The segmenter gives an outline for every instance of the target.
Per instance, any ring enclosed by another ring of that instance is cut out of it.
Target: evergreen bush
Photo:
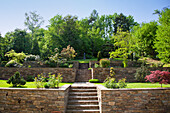
[[[12,83],[13,85],[13,87],[17,87],[23,85],[27,84],[26,83],[26,82],[23,77],[21,77],[19,72],[17,72],[19,71],[15,72],[15,74],[8,79],[7,83],[10,84]]]

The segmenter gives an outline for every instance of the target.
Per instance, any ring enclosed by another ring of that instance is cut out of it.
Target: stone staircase
[[[90,113],[100,113],[99,106],[98,98],[97,94],[97,90],[95,86],[71,86],[71,89],[69,94],[69,98],[68,102],[67,109],[66,113],[79,113],[83,112]]]

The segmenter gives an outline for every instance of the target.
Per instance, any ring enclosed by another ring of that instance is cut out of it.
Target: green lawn
[[[79,63],[89,63],[89,61],[97,61],[97,58],[92,58],[94,59],[85,59],[73,60],[71,61],[79,61]],[[121,58],[114,58],[113,61],[120,60],[124,60]]]
[[[1,87],[9,88],[7,87],[12,87],[12,84],[7,84],[6,81],[8,80],[0,80],[0,87],[3,88]],[[36,88],[36,86],[34,82],[27,82],[26,85],[22,86],[22,88]],[[59,87],[60,87],[66,84],[74,84],[72,83],[60,83]]]
[[[127,83],[127,87],[125,88],[160,88],[161,86],[161,84],[157,83]],[[163,84],[162,87],[169,87],[170,89],[170,84],[167,85]],[[104,83],[96,83],[94,84],[99,84],[104,85]]]

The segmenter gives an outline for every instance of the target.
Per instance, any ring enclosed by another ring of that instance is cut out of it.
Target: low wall
[[[166,88],[144,89],[108,89],[102,86],[98,86],[97,90],[98,89],[100,109],[102,113],[138,113],[136,112],[145,113],[168,113],[170,110],[170,88]]]
[[[40,113],[38,112],[50,113],[53,111],[60,111],[61,113],[65,113],[67,105],[68,96],[69,90],[70,85],[64,85],[64,86],[58,89],[31,89],[13,88],[0,88],[0,112],[3,113],[14,113],[12,112],[19,113],[26,113],[31,112]]]
[[[117,80],[122,79],[120,78],[125,78],[126,76],[126,82],[138,82],[135,80],[135,76],[136,70],[138,68],[134,68],[135,67],[131,68],[114,68],[115,72],[115,76]],[[110,73],[110,68],[93,68],[93,78],[95,79],[99,79],[100,82],[103,82],[107,77]],[[149,68],[150,71],[160,70],[163,71],[163,70],[170,71],[170,67],[166,67],[162,68]]]
[[[0,79],[7,79],[11,76],[15,74],[14,73],[17,71],[19,71],[24,78],[25,78],[29,75],[36,76],[39,74],[43,73],[44,75],[48,75],[48,73],[49,73],[53,74],[58,75],[58,73],[62,74],[63,80],[61,81],[66,82],[73,82],[75,81],[76,73],[76,69],[72,68],[10,68],[0,67]]]

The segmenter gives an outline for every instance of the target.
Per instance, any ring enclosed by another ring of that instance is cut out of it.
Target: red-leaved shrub
[[[149,81],[153,83],[159,82],[161,85],[162,88],[162,84],[170,84],[170,72],[166,71],[161,71],[157,70],[155,71],[151,71],[151,74],[146,76],[145,78],[147,82],[148,81]]]

